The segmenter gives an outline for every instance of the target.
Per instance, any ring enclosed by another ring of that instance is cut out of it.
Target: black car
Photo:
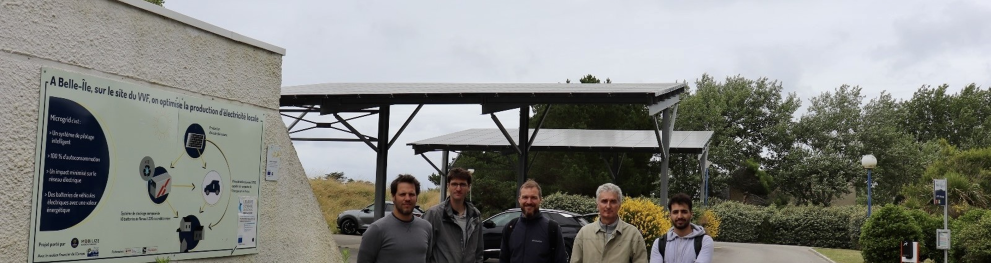
[[[500,250],[503,228],[512,220],[518,218],[521,214],[520,208],[512,208],[490,217],[483,222],[484,254],[484,258],[499,258]],[[540,209],[541,214],[546,218],[556,221],[561,227],[561,232],[564,240],[567,253],[570,255],[576,235],[581,228],[589,223],[581,214],[561,210],[547,209]]]

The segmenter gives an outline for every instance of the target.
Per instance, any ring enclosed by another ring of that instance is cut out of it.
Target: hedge
[[[581,214],[598,213],[595,199],[593,197],[556,192],[556,193],[544,197],[541,203],[541,208],[563,210]]]
[[[768,232],[770,230],[768,226],[770,217],[774,214],[770,208],[744,204],[732,201],[727,201],[711,207],[711,208],[719,217],[721,221],[720,233],[717,241],[753,243],[771,243],[772,234]]]

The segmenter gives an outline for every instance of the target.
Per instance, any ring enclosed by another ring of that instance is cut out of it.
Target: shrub
[[[619,211],[619,215],[622,220],[638,228],[643,236],[647,247],[648,251],[656,238],[663,236],[671,227],[666,210],[647,199],[643,198],[626,198]]]
[[[963,238],[969,238],[964,233],[970,226],[975,225],[984,217],[988,210],[978,209],[972,209],[967,211],[961,216],[955,219],[950,222],[951,234],[951,247],[950,254],[951,258],[959,262],[959,259],[964,259],[967,249],[967,243],[962,242]]]
[[[693,214],[695,223],[703,227],[706,233],[714,239],[717,238],[720,232],[721,221],[717,214],[712,210],[705,210],[701,212]]]
[[[958,233],[957,246],[963,246],[963,251],[962,262],[968,263],[987,262],[991,262],[991,213],[983,213],[983,216],[975,223],[964,226],[961,232]]]
[[[889,204],[880,209],[869,218],[862,228],[860,242],[861,252],[866,263],[889,262],[894,259],[899,257],[899,245],[902,240],[920,240],[920,246],[924,246],[923,234],[920,228],[902,207]]]
[[[936,248],[936,229],[943,229],[943,224],[942,215],[933,215],[921,210],[915,209],[911,209],[907,211],[921,229],[925,246],[920,243],[920,254],[923,259],[932,259],[937,262],[943,262],[943,251]]]
[[[765,231],[767,223],[772,211],[765,207],[748,205],[733,201],[726,201],[712,207],[712,210],[719,216],[720,220],[719,241],[754,243],[767,243],[773,234]]]
[[[849,212],[845,212],[846,208],[827,208],[815,206],[798,206],[796,207],[785,207],[775,212],[769,221],[770,231],[776,237],[772,242],[776,244],[793,245],[834,248],[851,248],[848,237]]]
[[[581,214],[597,213],[597,207],[596,202],[593,197],[556,192],[556,193],[546,196],[541,203],[542,208],[563,210]]]

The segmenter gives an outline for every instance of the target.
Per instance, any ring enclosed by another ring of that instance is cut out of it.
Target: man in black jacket
[[[500,263],[543,263],[547,262],[560,263],[566,263],[568,259],[567,253],[559,225],[542,216],[539,210],[539,206],[542,200],[540,186],[531,179],[526,182],[521,186],[518,199],[522,212],[521,217],[507,224],[503,232],[503,237],[500,254]]]
[[[422,217],[433,225],[434,236],[427,259],[428,263],[436,262],[441,263],[481,263],[483,259],[483,243],[480,213],[466,198],[471,186],[471,173],[467,170],[460,168],[450,169],[447,179],[449,198],[426,211]]]

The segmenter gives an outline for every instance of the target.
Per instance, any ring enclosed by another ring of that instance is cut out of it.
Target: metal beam
[[[417,107],[410,115],[405,122],[394,136],[390,142],[388,143],[388,147],[385,149],[390,149],[393,144],[407,127],[418,112],[423,106],[423,104],[421,104],[417,106]]]
[[[372,149],[377,152],[379,152],[379,148],[374,145],[366,138],[360,135],[361,133],[359,132],[338,114],[337,113],[333,113],[334,116],[354,134],[360,138]],[[382,138],[388,138],[388,131],[386,131],[386,137],[381,137],[382,132],[380,130],[380,134],[379,141],[385,140]],[[380,123],[382,118],[384,117],[380,115]],[[382,129],[381,122],[379,128]],[[385,119],[389,119],[386,116]],[[385,127],[388,127],[387,123]],[[384,144],[378,144],[381,145],[386,145]]]
[[[504,126],[498,118],[494,113],[491,113],[490,115],[492,119],[511,145],[511,148],[515,150],[517,154],[522,154],[522,152],[520,148],[514,140],[513,140]],[[521,139],[525,139],[526,137],[525,136]]]
[[[449,151],[445,150],[442,154],[442,160],[443,160],[441,169],[440,178],[440,201],[443,202],[447,197],[447,176],[450,168],[448,161],[449,155]]]
[[[321,103],[320,111],[321,115],[333,114],[337,113],[350,112],[370,112],[374,110],[367,110],[365,109],[376,107],[378,104],[331,104]]]
[[[526,178],[529,158],[528,154],[530,145],[528,130],[529,130],[529,105],[524,105],[519,108],[519,147],[516,147],[519,156],[518,160],[519,162],[518,169],[519,169],[517,177],[517,196],[520,196],[519,189],[523,184]],[[503,130],[503,131],[508,138],[508,134]]]
[[[547,104],[547,106],[544,110],[542,115],[539,121],[537,127],[535,127],[535,129],[534,133],[530,136],[529,141],[532,147],[532,142],[534,141],[537,134],[540,130],[544,121],[546,118],[552,105],[551,104]],[[528,152],[530,148],[531,147],[528,147]]]
[[[661,101],[654,104],[648,105],[648,115],[655,115],[661,112],[666,109],[670,108],[680,102],[680,96],[674,96],[667,99]]]
[[[419,154],[422,158],[428,162],[438,173],[439,174],[443,174],[442,170],[435,165],[429,158],[424,155],[426,154]]]
[[[384,217],[387,172],[388,154],[389,123],[390,113],[390,105],[387,104],[379,106],[378,143],[379,147],[377,153],[375,191],[375,213],[374,217],[376,220]],[[338,118],[340,118],[338,114],[333,114]]]
[[[520,104],[516,104],[494,103],[482,103],[481,105],[482,109],[481,110],[482,114],[489,114],[517,108],[519,108],[522,106]]]
[[[293,122],[287,129],[287,130],[291,131],[294,126],[304,117],[310,112],[304,112],[297,118],[294,117],[295,120]],[[284,113],[283,115],[285,115]]]
[[[365,140],[360,139],[338,138],[289,138],[293,141],[325,141],[346,142],[362,142]]]
[[[668,200],[669,183],[670,171],[669,167],[670,159],[670,146],[671,134],[673,131],[674,118],[676,117],[677,104],[672,108],[664,109],[662,116],[662,122],[659,128],[664,130],[662,137],[662,151],[664,154],[661,164],[660,204],[667,204]]]

